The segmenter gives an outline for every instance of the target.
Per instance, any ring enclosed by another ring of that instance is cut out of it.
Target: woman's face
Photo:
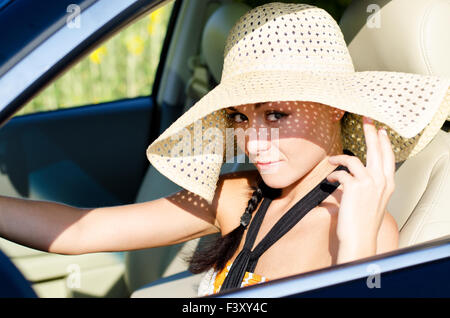
[[[340,148],[342,152],[340,129],[340,119],[345,112],[338,109],[318,103],[310,102],[286,101],[284,102],[272,102],[242,105],[227,108],[226,111],[233,124],[237,138],[238,147],[243,150],[250,160],[257,168],[266,184],[273,188],[285,188],[301,178],[321,162],[326,161],[326,156]]]

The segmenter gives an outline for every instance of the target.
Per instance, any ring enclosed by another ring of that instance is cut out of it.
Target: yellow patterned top
[[[231,261],[228,261],[226,266],[219,272],[216,275],[214,282],[214,291],[212,292],[216,293],[219,292],[220,288],[222,285],[230,269],[231,269],[232,263]],[[242,287],[248,286],[256,284],[263,282],[268,281],[266,278],[260,275],[254,273],[246,272],[242,281],[241,286]]]
[[[228,261],[226,265],[222,270],[218,272],[211,269],[211,271],[205,274],[201,283],[200,284],[198,294],[200,296],[204,296],[213,294],[219,292],[222,285],[232,265],[232,261]],[[268,281],[268,279],[263,276],[254,273],[246,272],[240,287],[244,287]]]

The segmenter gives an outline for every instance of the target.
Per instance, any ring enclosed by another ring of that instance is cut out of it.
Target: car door
[[[0,114],[3,125],[0,131],[0,194],[13,197],[58,202],[78,207],[96,207],[135,203],[136,195],[148,166],[145,154],[146,146],[160,133],[161,117],[155,97],[159,84],[173,25],[179,6],[173,1],[105,1],[99,0],[41,1],[15,0],[0,2],[0,28],[10,30],[0,41],[0,95],[2,102]],[[31,249],[0,238],[0,247],[32,284],[39,297],[109,296],[126,297],[130,294],[124,278],[123,253],[98,253],[82,255],[57,255]]]

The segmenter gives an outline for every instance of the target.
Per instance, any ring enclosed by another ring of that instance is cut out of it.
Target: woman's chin
[[[263,171],[259,170],[262,179],[266,185],[270,187],[275,189],[279,189],[287,187],[288,185],[292,183],[289,177],[279,169],[277,172],[270,173],[266,170],[267,171]]]

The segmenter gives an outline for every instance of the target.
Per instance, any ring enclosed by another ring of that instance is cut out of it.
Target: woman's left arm
[[[343,263],[395,249],[398,245],[398,231],[396,223],[392,216],[385,211],[387,204],[394,190],[395,158],[389,138],[383,129],[377,130],[372,120],[363,116],[363,126],[367,148],[366,167],[358,157],[345,155],[333,156],[329,158],[330,163],[347,166],[349,173],[343,170],[335,171],[326,178],[331,182],[338,181],[343,185],[343,192],[338,213],[337,236],[339,240],[337,263]]]
[[[378,233],[376,254],[380,254],[394,250],[398,248],[399,237],[399,233],[398,226],[394,218],[391,214],[386,211],[382,224]]]
[[[341,242],[339,246],[338,253],[337,264],[345,263],[362,258],[372,256],[372,255],[385,253],[394,250],[398,248],[399,233],[397,224],[394,218],[386,211],[383,221],[380,227],[376,241],[367,241],[366,245],[362,242],[359,244],[345,244],[345,241]]]

